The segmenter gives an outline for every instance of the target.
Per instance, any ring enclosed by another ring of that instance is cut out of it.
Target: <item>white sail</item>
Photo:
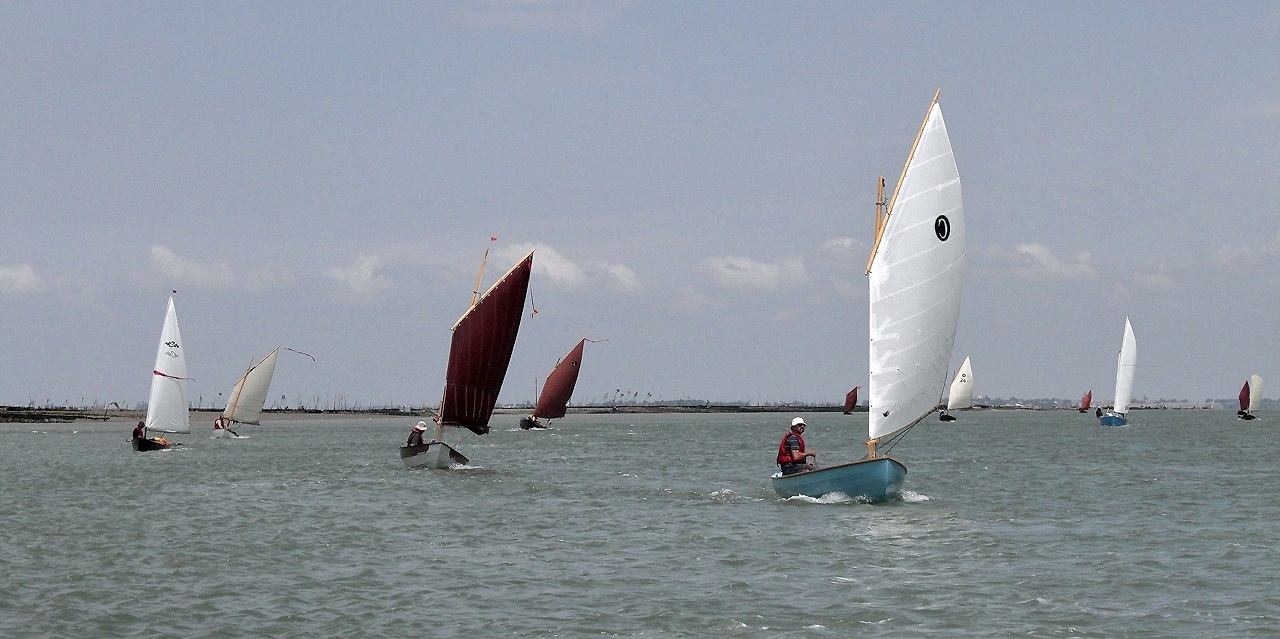
[[[950,387],[947,408],[949,410],[963,409],[971,407],[974,389],[973,384],[973,376],[969,357],[966,357],[956,374]]]
[[[238,381],[229,396],[227,404],[222,413],[222,418],[241,423],[258,424],[261,416],[274,372],[279,346],[248,370]]]
[[[945,388],[958,320],[965,259],[965,230],[960,181],[944,120],[935,96],[882,224],[868,269],[870,300],[869,436],[873,440],[887,437],[919,422],[937,407]]]
[[[190,427],[186,386],[187,374],[185,359],[173,298],[170,296],[154,367],[145,423],[147,429],[160,432],[179,433],[190,433]]]
[[[1263,395],[1263,381],[1261,377],[1255,374],[1250,377],[1249,384],[1250,394],[1249,405],[1247,410],[1251,413],[1257,411],[1260,407]]]
[[[1132,398],[1133,387],[1136,370],[1137,350],[1135,337],[1128,317],[1126,317],[1125,328],[1120,351],[1118,357],[1115,394],[1114,412],[1122,415],[1128,412]]]

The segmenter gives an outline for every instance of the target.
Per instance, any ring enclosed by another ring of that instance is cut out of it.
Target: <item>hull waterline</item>
[[[856,499],[874,503],[899,499],[907,468],[895,459],[881,456],[875,459],[863,460],[784,476],[775,474],[771,479],[774,490],[781,497],[805,496],[819,498],[825,495],[838,492]]]
[[[549,427],[545,424],[536,420],[526,417],[520,419],[519,427],[523,430],[544,430]]]
[[[169,449],[174,444],[163,444],[152,439],[140,439],[136,438],[131,440],[131,445],[134,451],[143,452]]]
[[[463,455],[442,442],[432,442],[424,445],[400,447],[400,456],[406,468],[419,469],[449,469],[453,463],[466,464],[469,460]]]
[[[1122,426],[1127,426],[1127,418],[1122,415],[1110,413],[1106,413],[1100,419],[1100,425],[1117,427]]]

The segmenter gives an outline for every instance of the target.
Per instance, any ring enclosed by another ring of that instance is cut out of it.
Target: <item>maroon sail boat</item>
[[[444,427],[466,428],[479,435],[489,433],[488,423],[493,412],[511,357],[522,316],[532,268],[533,252],[530,252],[482,295],[478,297],[454,326],[444,391],[431,441],[415,440],[411,434],[409,444],[400,448],[401,460],[410,468],[448,469],[450,462],[467,463],[467,458],[443,442]]]
[[[857,403],[859,386],[856,386],[846,394],[844,405],[844,414],[852,414]]]
[[[1080,413],[1086,413],[1091,406],[1092,393],[1090,389],[1082,398],[1081,403],[1079,409],[1078,409]]]
[[[566,357],[559,361],[547,378],[542,391],[531,415],[521,419],[520,426],[523,430],[546,428],[546,424],[537,420],[543,418],[548,420],[563,417],[567,411],[567,405],[577,382],[585,341],[585,337],[574,347]]]

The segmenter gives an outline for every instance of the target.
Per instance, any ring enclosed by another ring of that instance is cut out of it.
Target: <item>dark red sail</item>
[[[1250,389],[1249,382],[1246,380],[1241,390],[1239,396],[1239,406],[1241,411],[1246,411],[1249,409],[1250,401]]]
[[[443,424],[465,427],[478,434],[485,434],[510,361],[522,317],[532,266],[532,252],[496,282],[454,326],[445,386],[439,417]]]
[[[533,416],[551,419],[563,417],[566,413],[566,407],[575,387],[579,372],[585,339],[577,344],[565,358],[560,361],[548,376],[543,389],[533,412]]]
[[[859,386],[855,386],[852,390],[847,393],[844,404],[844,411],[847,415],[852,412],[857,403]]]
[[[1081,403],[1080,410],[1083,411],[1089,409],[1091,405],[1092,394],[1090,389],[1083,397]]]

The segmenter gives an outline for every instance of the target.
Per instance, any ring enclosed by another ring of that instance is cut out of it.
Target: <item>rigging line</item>
[[[536,300],[535,300],[531,281],[528,288],[528,292],[532,311],[531,314],[531,318],[539,313],[536,308]]]
[[[285,347],[284,349],[288,351],[294,352],[308,357],[314,362],[316,361],[314,357],[307,353],[296,350],[291,348]]]
[[[887,455],[897,443],[899,443],[906,434],[920,422],[916,422],[916,424],[913,424],[895,434],[894,436],[889,439],[884,448],[884,455]]]

